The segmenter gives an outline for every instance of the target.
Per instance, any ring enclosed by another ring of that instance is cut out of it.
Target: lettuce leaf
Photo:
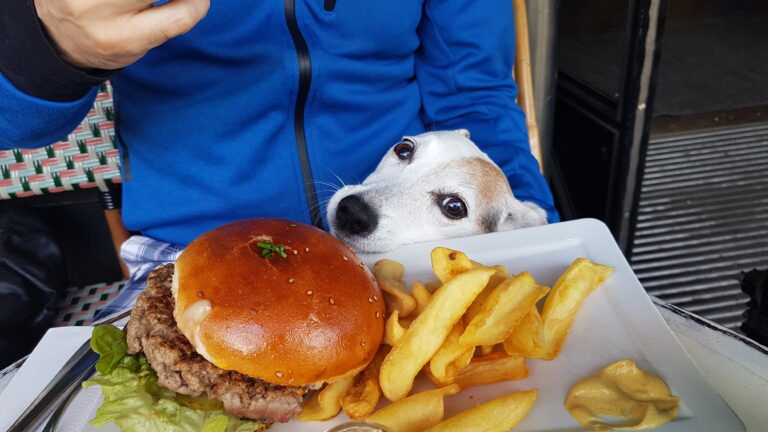
[[[83,383],[83,388],[88,388],[96,385],[101,386],[104,401],[90,423],[97,427],[113,421],[124,432],[194,432],[198,431],[211,432],[252,432],[264,429],[265,425],[260,422],[239,419],[226,415],[222,409],[212,410],[195,409],[184,403],[187,398],[179,397],[173,392],[159,385],[157,375],[151,368],[143,355],[130,356],[126,354],[125,333],[113,326],[97,326],[93,332],[91,344],[94,350],[100,354],[101,369],[98,374]]]
[[[124,332],[115,326],[109,325],[101,325],[94,328],[90,344],[92,350],[100,355],[95,367],[98,372],[104,374],[109,373],[120,361],[126,355],[127,349],[127,344]]]

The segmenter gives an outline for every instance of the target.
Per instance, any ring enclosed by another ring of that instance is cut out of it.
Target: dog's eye
[[[459,219],[463,218],[467,216],[467,210],[466,205],[462,199],[456,196],[445,196],[441,201],[441,209],[444,215],[450,218],[455,219]]]
[[[403,160],[407,160],[413,157],[414,150],[414,146],[412,142],[408,141],[403,141],[395,146],[393,150],[399,159]]]

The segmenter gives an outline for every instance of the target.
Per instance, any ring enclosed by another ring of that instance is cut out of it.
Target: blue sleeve
[[[46,146],[61,139],[71,132],[87,114],[91,107],[97,92],[95,87],[82,98],[68,102],[55,102],[31,96],[17,89],[5,76],[0,73],[0,149],[23,148],[34,148]]]
[[[534,202],[547,211],[549,222],[560,221],[549,186],[539,170],[538,163],[530,151],[524,112],[516,102],[517,87],[512,77],[514,57],[514,18],[511,0],[426,0],[419,32],[421,42],[416,61],[416,78],[421,89],[424,122],[430,130],[468,129],[474,142],[496,162],[507,176],[515,196],[522,201]]]

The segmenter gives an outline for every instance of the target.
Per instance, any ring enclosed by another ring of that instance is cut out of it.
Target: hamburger
[[[192,400],[194,408],[211,401],[231,417],[258,421],[265,425],[288,421],[301,410],[304,394],[327,383],[357,374],[373,359],[383,335],[385,305],[377,284],[371,273],[350,248],[326,232],[310,226],[285,220],[264,218],[234,222],[207,232],[189,244],[175,263],[160,266],[150,274],[145,291],[138,297],[125,331],[127,355],[142,355],[157,377],[157,384],[175,393],[178,401]]]

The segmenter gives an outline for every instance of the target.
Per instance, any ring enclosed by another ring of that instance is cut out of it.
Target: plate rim
[[[742,421],[714,387],[709,382],[670,328],[637,278],[606,225],[597,219],[578,219],[539,227],[453,238],[407,245],[394,251],[377,254],[360,254],[361,259],[369,266],[378,259],[386,257],[392,259],[395,255],[416,251],[423,253],[436,246],[441,246],[461,250],[460,246],[468,241],[481,241],[492,237],[496,241],[505,240],[513,244],[512,248],[524,248],[528,245],[539,245],[565,241],[580,242],[589,255],[598,245],[612,254],[609,262],[599,262],[613,267],[631,280],[634,301],[641,305],[640,311],[652,314],[655,327],[663,329],[663,341],[655,341],[667,347],[673,347],[671,354],[683,363],[674,361],[658,366],[658,359],[646,357],[656,371],[664,371],[666,382],[681,395],[696,394],[700,397],[695,400],[694,405],[690,405],[691,401],[682,400],[693,414],[689,417],[679,418],[656,430],[660,431],[681,432],[692,430],[719,432],[731,431],[736,432],[746,430]],[[306,423],[310,425],[322,425],[318,430],[336,425],[341,419],[342,415],[328,421]],[[712,413],[713,407],[719,414],[711,418],[703,418],[696,413],[703,409]],[[409,265],[404,262],[407,275]]]
[[[612,267],[630,280],[632,298],[638,308],[632,316],[636,316],[638,311],[651,315],[653,325],[660,330],[664,340],[652,342],[672,349],[669,353],[676,360],[660,364],[660,360],[649,356],[645,359],[653,365],[654,373],[665,372],[664,379],[670,387],[686,395],[696,395],[696,399],[681,401],[692,413],[691,417],[681,417],[656,430],[674,432],[685,432],[690,430],[720,432],[746,432],[744,424],[714,386],[710,384],[699,367],[677,338],[643,287],[607,226],[600,219],[584,218],[541,226],[501,232],[490,233],[411,244],[390,252],[360,255],[364,262],[370,265],[378,259],[400,253],[440,246],[461,250],[461,243],[493,238],[497,241],[506,240],[514,250],[529,245],[540,246],[555,242],[580,242],[587,252],[587,258]],[[719,413],[709,418],[703,419],[695,413],[705,411],[710,412],[714,409]],[[606,253],[610,255],[609,260],[593,258]],[[597,247],[604,248],[604,252],[596,252]],[[406,276],[409,269],[406,263]]]

